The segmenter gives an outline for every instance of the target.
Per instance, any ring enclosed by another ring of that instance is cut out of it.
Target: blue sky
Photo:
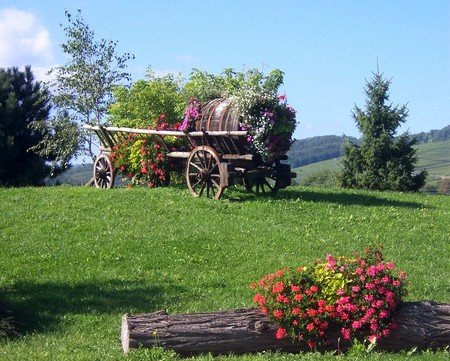
[[[59,45],[66,40],[60,24],[66,24],[65,9],[74,14],[81,8],[83,17],[98,39],[104,38],[118,41],[118,53],[130,52],[136,54],[136,59],[129,62],[128,70],[135,80],[144,78],[148,66],[158,73],[180,73],[186,78],[194,67],[218,75],[225,67],[241,71],[251,68],[257,68],[267,73],[276,67],[285,72],[285,81],[280,92],[286,93],[289,104],[296,109],[299,122],[295,135],[297,139],[321,135],[360,135],[351,114],[355,105],[364,106],[365,99],[364,88],[366,82],[377,69],[377,61],[381,73],[392,82],[390,89],[390,101],[395,105],[407,104],[409,115],[407,122],[400,130],[414,133],[442,128],[450,124],[450,0],[444,0],[236,0],[215,1],[211,0],[132,0],[127,1],[103,0],[0,0],[0,67],[31,65],[38,76],[51,67],[66,62]]]

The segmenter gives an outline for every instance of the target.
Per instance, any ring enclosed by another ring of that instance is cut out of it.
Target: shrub
[[[111,156],[114,168],[122,175],[129,180],[131,185],[146,185],[149,187],[156,187],[169,184],[171,170],[177,170],[177,164],[170,161],[167,156],[168,151],[182,150],[186,146],[185,139],[173,136],[149,137],[144,137],[139,134],[128,133],[123,135],[114,147]],[[173,130],[165,120],[164,114],[157,118],[155,122],[157,130]],[[173,126],[179,128],[179,122]]]
[[[443,193],[450,193],[450,178],[443,178],[439,181],[438,188],[438,192]]]
[[[369,246],[361,257],[354,258],[326,256],[326,261],[317,260],[312,266],[280,270],[273,274],[267,275],[257,283],[250,286],[258,292],[254,298],[260,309],[278,326],[276,337],[280,339],[289,337],[294,341],[304,341],[313,349],[318,343],[326,343],[326,331],[331,327],[339,328],[344,339],[367,337],[372,341],[389,334],[391,329],[397,326],[392,321],[392,314],[403,297],[407,293],[405,280],[406,276],[402,271],[398,277],[392,274],[395,268],[392,262],[384,262],[381,250]]]

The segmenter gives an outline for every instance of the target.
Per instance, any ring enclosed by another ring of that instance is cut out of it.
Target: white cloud
[[[32,65],[32,70],[39,69],[43,74],[42,68],[50,69],[54,60],[54,56],[49,31],[39,21],[33,13],[12,8],[0,9],[0,67],[9,67],[16,66],[20,68],[26,65]]]

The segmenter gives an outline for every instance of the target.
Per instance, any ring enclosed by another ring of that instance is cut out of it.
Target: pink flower
[[[362,327],[362,323],[359,321],[354,321],[352,324],[352,328],[354,329],[358,329]]]
[[[336,259],[334,259],[331,255],[327,255],[326,257],[326,261],[327,261],[330,268],[334,268],[336,264]]]
[[[391,270],[395,270],[395,267],[393,263],[391,262],[386,262],[386,267]]]
[[[376,267],[372,266],[371,266],[366,270],[366,274],[373,277],[375,276],[377,272]]]
[[[347,328],[342,328],[341,331],[341,333],[344,339],[350,339],[351,337],[351,330]]]

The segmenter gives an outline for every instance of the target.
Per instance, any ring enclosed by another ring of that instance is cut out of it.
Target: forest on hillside
[[[290,164],[292,168],[295,168],[318,162],[340,157],[342,154],[342,147],[347,139],[355,143],[359,142],[358,138],[342,136],[329,135],[327,136],[320,136],[297,140],[292,145],[288,155]],[[417,138],[417,144],[421,144],[436,141],[444,141],[450,139],[450,125],[449,125],[439,130],[432,130],[428,132],[423,132],[416,134],[412,134],[411,138]]]

